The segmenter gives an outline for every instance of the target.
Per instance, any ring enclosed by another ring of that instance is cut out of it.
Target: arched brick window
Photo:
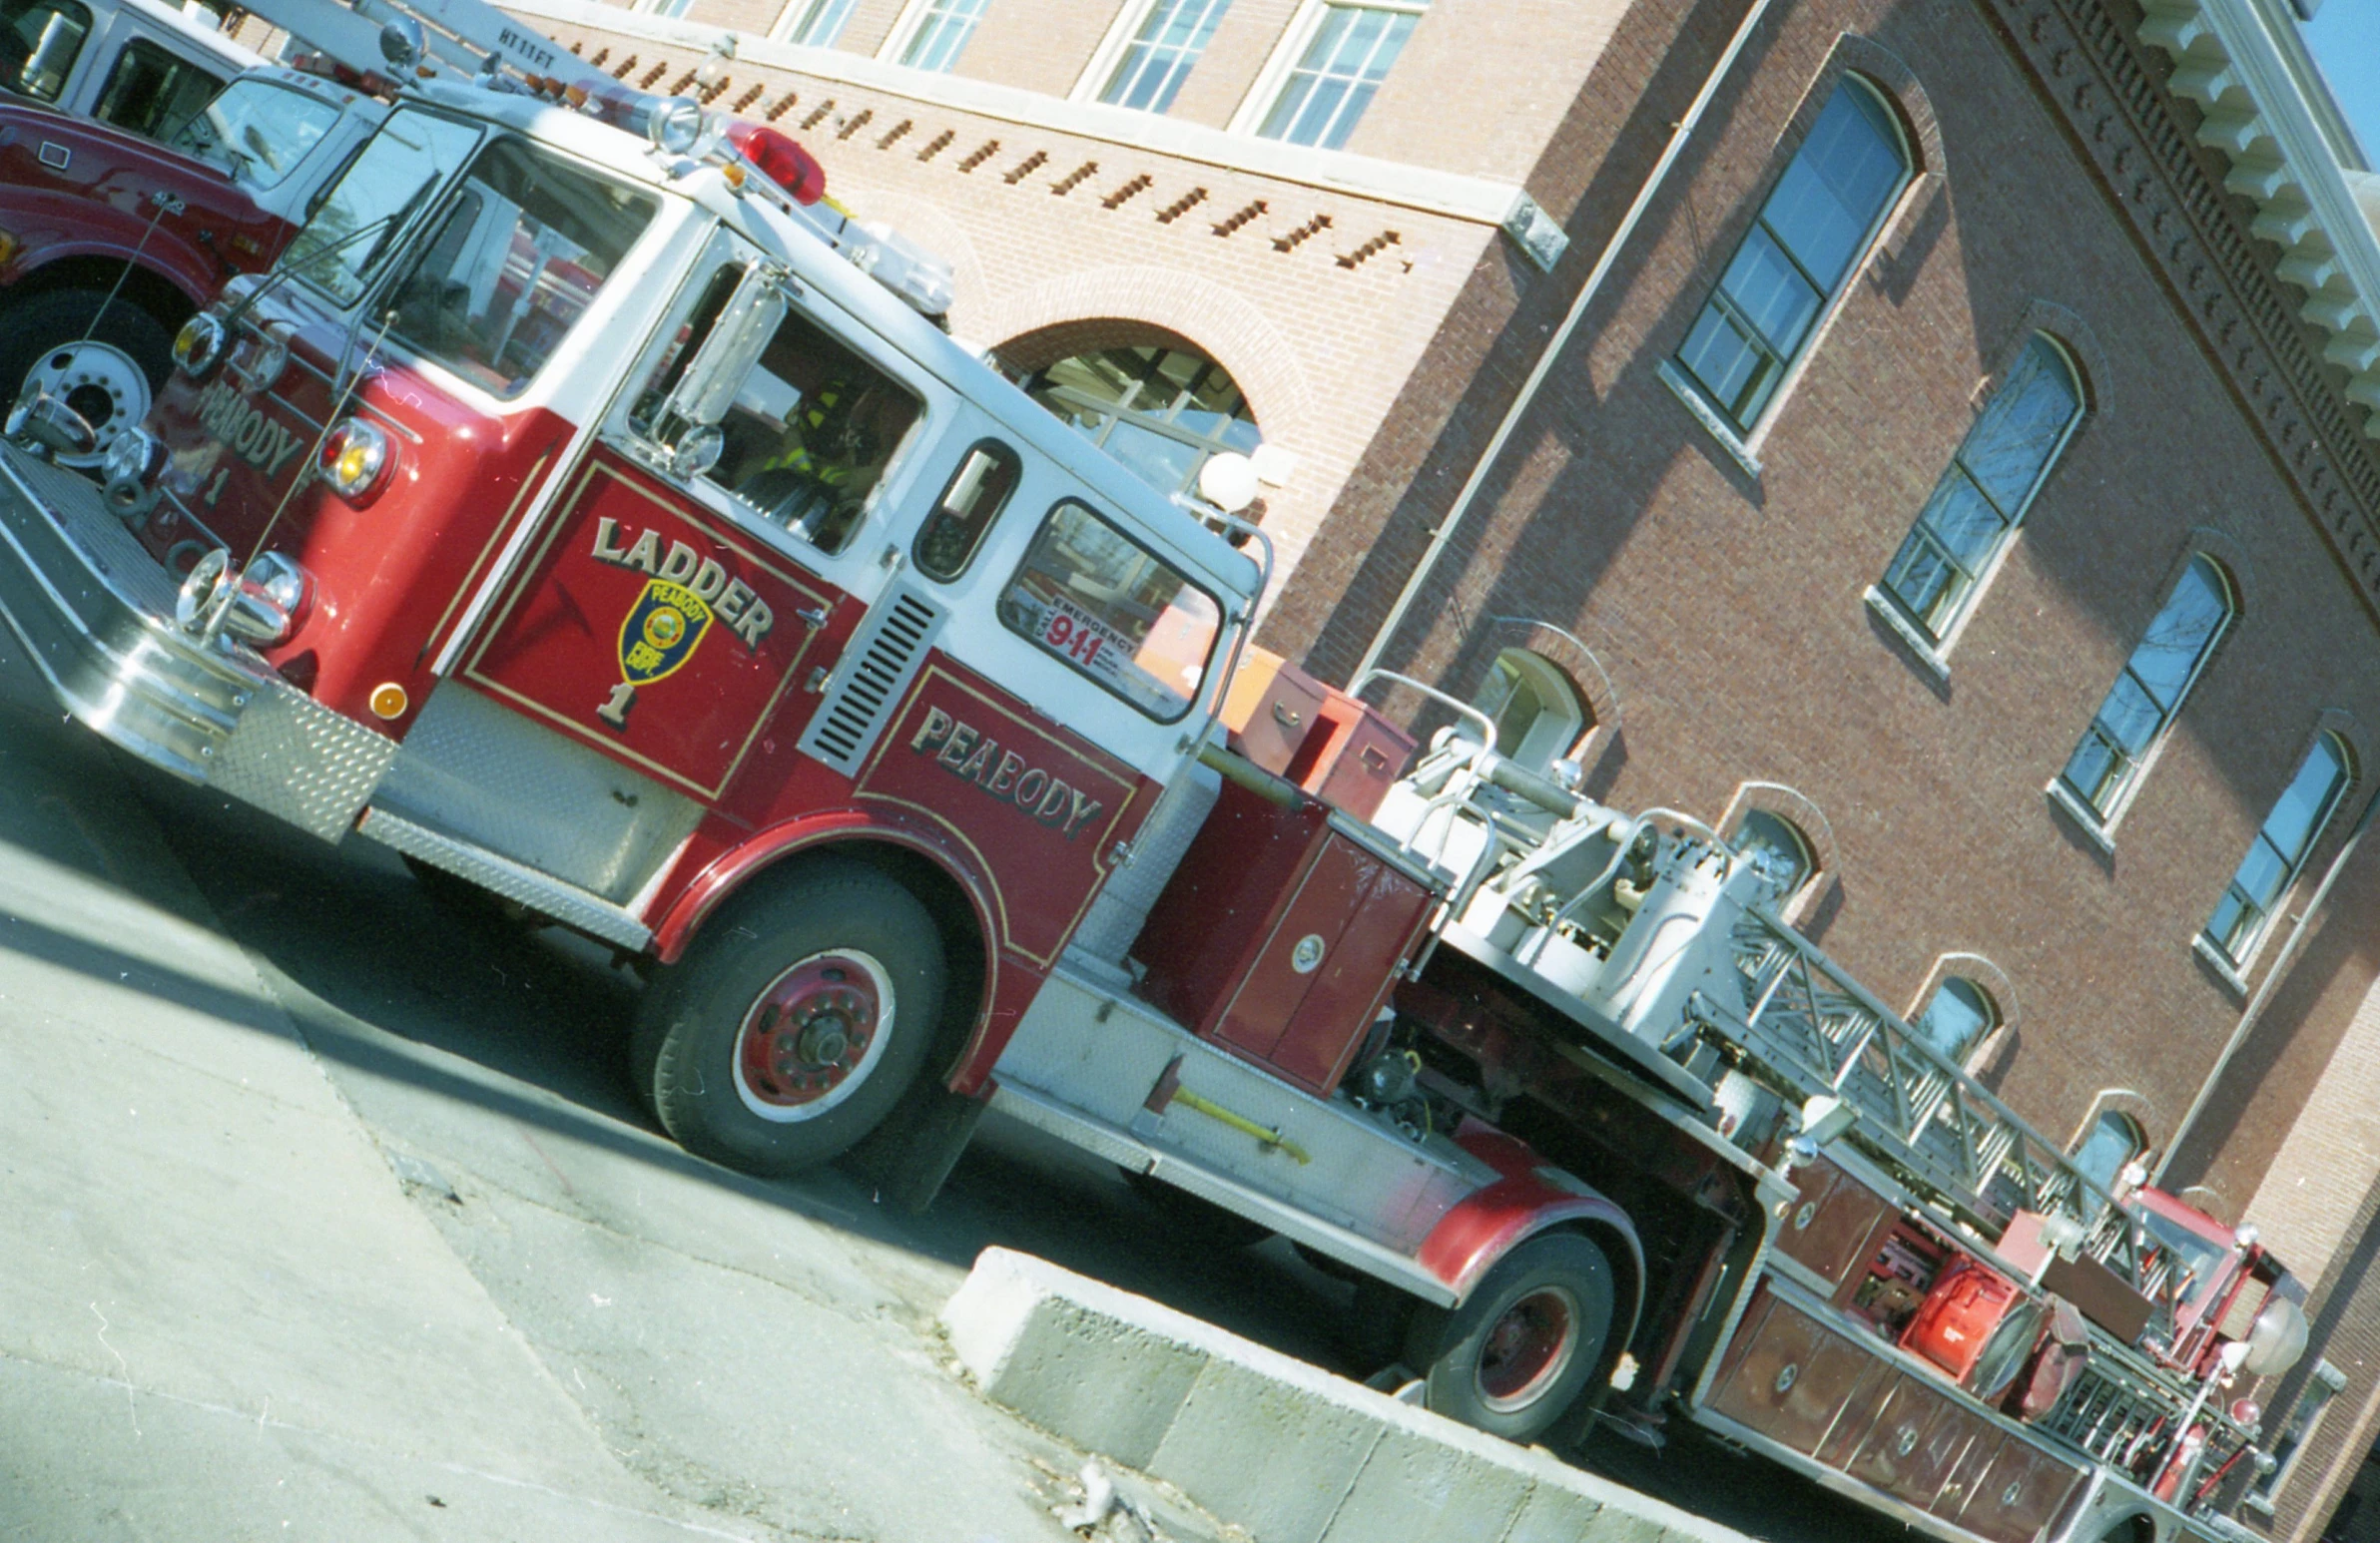
[[[1964,1066],[1971,1054],[2002,1021],[2001,1009],[1991,993],[1975,980],[1953,974],[1942,978],[1914,1025],[1930,1046],[1955,1065]]]
[[[1972,606],[2082,415],[2083,397],[2074,364],[2063,347],[2044,333],[2035,333],[1953,457],[1881,582],[1880,589],[1931,642],[1942,643]]]
[[[2104,1189],[2112,1189],[2123,1168],[2147,1151],[2148,1141],[2139,1123],[2128,1114],[2103,1108],[2072,1157],[2076,1166]]]
[[[1717,413],[1739,431],[1749,431],[1873,242],[1912,172],[1911,157],[1899,120],[1877,89],[1860,77],[1846,73],[1767,198],[1674,358],[1677,366]]]
[[[2101,822],[2110,822],[2132,792],[2151,753],[2171,725],[2215,646],[2238,612],[2237,593],[2227,572],[2203,552],[2192,558],[2128,659],[2060,776],[2060,786]]]
[[[1543,656],[1527,649],[1505,648],[1496,654],[1474,703],[1495,724],[1495,751],[1504,757],[1540,772],[1567,755],[1594,721],[1576,689],[1563,672]]]
[[[2337,734],[2320,733],[2257,833],[2206,925],[2204,937],[2234,968],[2247,962],[2263,937],[2279,900],[2294,880],[2355,775],[2351,752]]]

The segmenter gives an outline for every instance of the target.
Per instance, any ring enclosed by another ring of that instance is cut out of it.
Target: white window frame
[[[2104,851],[2113,852],[2116,828],[2146,783],[2206,671],[2246,614],[2246,599],[2238,572],[2206,546],[2193,543],[2165,578],[2157,604],[2099,697],[2068,756],[2060,762],[2045,790]],[[2136,770],[2118,790],[2112,804],[2103,812],[2067,781],[2065,773],[2084,736],[2090,734],[2110,694],[2190,570],[2201,560],[2212,566],[2228,604],[2223,621],[2205,645],[2176,696],[2175,702],[2137,759]]]
[[[2006,1013],[1997,995],[1987,983],[1955,967],[1942,970],[1905,1021],[1931,1047],[1924,1020],[1933,1007],[1954,984],[1964,985],[1980,998],[1984,1011],[1984,1020],[1980,1032],[1963,1053],[1954,1057],[1945,1052],[1945,1058],[1964,1069],[1972,1063],[1976,1055],[2006,1023]]]
[[[1327,11],[1333,8],[1334,0],[1303,0],[1226,127],[1226,132],[1254,137],[1287,86],[1290,77],[1324,22]],[[1430,0],[1338,0],[1343,4],[1423,16],[1431,9]],[[1276,142],[1292,150],[1345,155],[1345,150],[1331,152],[1320,146],[1299,146],[1285,140]]]
[[[2250,838],[2240,860],[2224,880],[2224,889],[2215,902],[2218,910],[2246,857],[2261,839],[2278,803],[2315,756],[2327,746],[2335,749],[2339,775],[2330,800],[2310,828],[2303,849],[2290,860],[2269,909],[2263,912],[2236,957],[2212,933],[2213,912],[2197,934],[2196,947],[2238,980],[2251,969],[2272,932],[2274,924],[2337,815],[2360,780],[2360,763],[2345,736],[2333,729],[2320,729],[2312,736],[2292,767],[2292,772]]]
[[[874,57],[883,62],[898,65],[937,0],[907,0]],[[955,73],[956,58],[951,68],[939,71],[920,71],[924,73],[947,75]],[[984,16],[988,15],[989,6],[997,0],[985,0]],[[978,16],[975,24],[979,28],[983,16]],[[970,32],[968,44],[973,40]]]
[[[2321,1402],[2315,1407],[2287,1456],[2265,1480],[2251,1483],[2242,1501],[2246,1506],[2268,1516],[2274,1513],[2279,1495],[2294,1476],[2304,1454],[2327,1415],[2346,1389],[2347,1375],[2326,1359],[2320,1358],[2279,1430],[2283,1433],[2304,1413],[2305,1402],[2318,1385],[2326,1390]]]
[[[1066,98],[1072,102],[1098,104],[1101,94],[1119,66],[1123,56],[1161,0],[1133,0],[1119,9]],[[1148,111],[1144,109],[1122,109],[1126,111]]]
[[[1106,83],[1112,76],[1123,54],[1160,0],[1133,0],[1120,7],[1068,93],[1067,101],[1096,104]]]
[[[1686,334],[1659,356],[1655,373],[1722,448],[1756,480],[1762,473],[1759,453],[1787,401],[1795,394],[1800,378],[1826,344],[1839,317],[1878,253],[1911,206],[1913,192],[1926,184],[1927,175],[1897,99],[1879,82],[1859,70],[1846,68],[1835,74],[1826,99],[1819,101],[1791,154],[1779,162],[1772,147],[1769,172],[1758,186],[1760,203],[1750,213],[1755,223],[1794,159],[1798,156],[1835,88],[1865,89],[1879,102],[1898,139],[1905,173],[1902,184],[1885,204],[1837,287],[1826,298],[1803,343],[1752,422],[1738,429],[1676,360]],[[1706,287],[1685,328],[1689,334],[1753,229],[1749,221]]]
[[[1948,660],[2016,546],[2042,492],[2091,412],[2082,369],[2074,349],[2045,328],[2031,330],[2009,359],[1997,385],[2004,387],[2036,337],[2048,344],[2064,363],[2077,396],[2077,407],[2010,518],[1994,550],[1938,637],[1929,637],[1927,625],[1913,615],[1885,582],[1902,549],[1898,545],[1870,591],[1878,605],[1895,613],[1886,619],[1922,648],[1942,675],[1948,676]],[[1981,412],[1945,460],[1935,484],[1912,517],[1903,544],[1913,535],[1937,486],[1948,477],[1981,421]]]
[[[774,41],[793,43],[797,19],[807,13],[813,13],[843,3],[847,8],[842,24],[837,27],[835,36],[827,41],[793,45],[826,48],[836,47],[843,33],[847,31],[857,8],[858,0],[789,0],[767,35]]]

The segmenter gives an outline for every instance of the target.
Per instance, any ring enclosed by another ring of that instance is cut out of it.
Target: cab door
[[[585,459],[570,475],[529,561],[465,658],[463,678],[482,691],[714,804],[764,738],[791,740],[816,709],[815,681],[825,676],[882,576],[870,538],[912,481],[939,389],[822,296],[730,232],[716,235]],[[523,255],[507,280],[532,287],[541,281],[535,254]]]

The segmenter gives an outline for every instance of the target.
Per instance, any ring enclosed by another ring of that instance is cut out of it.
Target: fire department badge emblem
[[[624,620],[619,639],[619,657],[624,681],[631,686],[650,685],[676,672],[692,657],[714,618],[711,605],[684,585],[657,578],[650,580]]]

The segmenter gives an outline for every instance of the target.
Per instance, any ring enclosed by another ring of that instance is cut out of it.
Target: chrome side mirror
[[[758,262],[748,268],[658,414],[660,445],[683,475],[697,475],[718,457],[719,426],[788,313],[791,304],[783,272]]]
[[[425,30],[419,21],[410,17],[400,17],[386,21],[379,32],[378,47],[383,60],[398,76],[409,76],[428,54],[428,42]]]

